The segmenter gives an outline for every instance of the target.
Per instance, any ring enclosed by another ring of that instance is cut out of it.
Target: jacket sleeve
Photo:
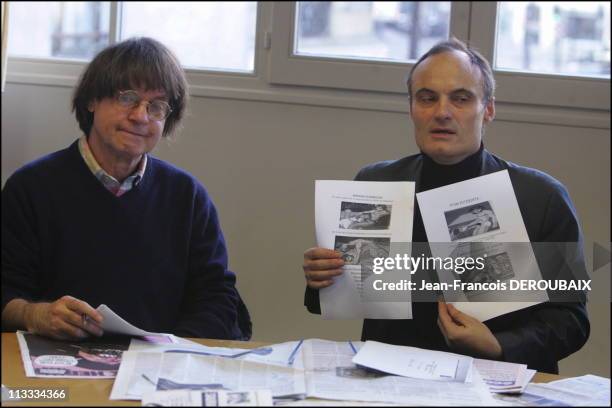
[[[226,246],[215,207],[203,188],[199,187],[195,194],[194,213],[189,252],[189,262],[185,293],[181,306],[181,315],[174,331],[178,336],[242,340],[250,338],[251,323],[248,312],[235,286],[236,275],[228,269],[228,259]]]
[[[557,362],[580,349],[587,341],[590,331],[590,325],[586,309],[586,295],[580,291],[570,293],[566,291],[553,292],[548,291],[550,301],[513,313],[507,318],[514,322],[499,331],[492,330],[503,349],[503,359],[510,362],[525,363],[531,368],[546,372],[558,372]],[[533,245],[543,278],[547,280],[574,280],[587,277],[583,249],[583,240],[575,210],[565,188],[557,182],[548,202],[537,236]],[[495,326],[505,315],[486,323],[491,327]]]
[[[13,175],[6,183],[2,191],[1,227],[2,243],[2,311],[9,302],[17,297],[31,301],[38,300],[42,286],[41,276],[40,245],[37,233],[38,228],[37,217],[32,205],[32,198],[24,187],[19,175]],[[3,331],[15,329],[3,326]]]

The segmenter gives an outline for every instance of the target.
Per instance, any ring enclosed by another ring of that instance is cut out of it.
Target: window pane
[[[256,14],[257,2],[123,2],[122,7],[121,38],[136,36],[149,36],[162,42],[174,52],[185,67],[218,70],[230,70],[254,72]]]
[[[496,54],[496,68],[535,72],[587,76],[610,76],[610,3],[606,2],[501,2],[498,15]]]
[[[327,57],[361,59],[379,59],[400,62],[414,61],[435,43],[448,38],[450,21],[450,2],[299,2],[296,15],[297,24],[295,54]]]
[[[108,45],[109,38],[108,33],[110,9],[110,2],[10,2],[10,14],[8,50],[9,55],[47,58],[52,57],[89,60],[103,48]]]

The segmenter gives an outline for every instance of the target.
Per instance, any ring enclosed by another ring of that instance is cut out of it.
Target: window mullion
[[[469,22],[471,2],[459,1],[455,1],[451,3],[450,28],[449,33],[451,37],[453,36],[463,41],[467,41],[469,37]]]
[[[468,40],[469,44],[477,50],[494,66],[496,27],[498,2],[478,2],[477,7],[472,3],[469,19],[470,23]]]
[[[110,4],[109,32],[109,44],[114,44],[120,40],[120,34],[121,6],[122,8],[121,2],[115,1],[111,1]]]

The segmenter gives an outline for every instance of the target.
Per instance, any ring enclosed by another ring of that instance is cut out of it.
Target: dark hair
[[[482,77],[484,98],[482,103],[488,104],[494,96],[495,86],[495,82],[492,70],[487,60],[478,52],[454,37],[446,41],[440,42],[435,45],[422,56],[419,59],[411,69],[407,78],[407,83],[410,101],[410,106],[412,101],[412,77],[413,73],[420,63],[431,56],[446,52],[459,51],[468,55],[471,64],[480,70]]]
[[[166,120],[162,135],[166,137],[174,132],[183,117],[187,101],[187,83],[184,72],[176,56],[165,46],[156,40],[145,37],[128,39],[110,46],[101,51],[89,64],[81,77],[73,95],[72,108],[81,129],[88,136],[93,123],[93,113],[87,110],[91,103],[109,97],[114,97],[119,90],[135,89],[142,88],[146,90],[164,90],[172,111]]]

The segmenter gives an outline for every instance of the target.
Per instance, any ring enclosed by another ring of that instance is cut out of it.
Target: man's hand
[[[502,348],[498,341],[486,325],[474,318],[458,310],[452,305],[448,305],[444,302],[438,302],[438,310],[439,314],[437,323],[442,333],[449,348],[458,352],[482,358],[493,359],[499,359],[502,355]]]
[[[100,326],[104,317],[87,303],[70,296],[63,296],[63,297],[51,303],[29,303],[25,305],[24,315],[24,324],[27,330],[31,332],[58,339],[66,340],[71,339],[81,339],[91,335],[100,336],[104,333]]]
[[[308,287],[315,289],[319,289],[327,287],[333,284],[333,277],[341,275],[343,272],[340,268],[345,265],[340,252],[324,248],[315,247],[307,250],[304,254],[304,259],[303,268]]]

